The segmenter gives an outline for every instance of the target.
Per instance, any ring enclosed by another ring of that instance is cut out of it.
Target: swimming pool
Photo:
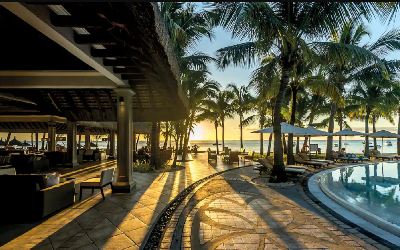
[[[383,162],[374,164],[364,165],[343,167],[324,174],[322,176],[320,180],[320,186],[323,192],[329,197],[347,209],[368,221],[396,235],[400,236],[400,163],[396,162]]]

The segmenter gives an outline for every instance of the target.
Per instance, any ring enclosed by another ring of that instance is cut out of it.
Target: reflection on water
[[[327,174],[327,184],[330,190],[343,199],[354,205],[370,212],[388,221],[396,224],[400,226],[400,204],[399,200],[400,192],[400,163],[378,163],[365,166],[357,166],[339,169]]]

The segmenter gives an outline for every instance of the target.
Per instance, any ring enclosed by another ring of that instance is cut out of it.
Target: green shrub
[[[133,163],[133,171],[138,172],[145,173],[149,172],[153,172],[155,170],[154,166],[151,166],[148,162],[142,161],[137,161]]]

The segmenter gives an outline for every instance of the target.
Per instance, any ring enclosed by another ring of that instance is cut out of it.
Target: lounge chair
[[[330,160],[316,159],[312,159],[308,154],[304,153],[300,153],[298,154],[303,160],[310,161],[325,162],[329,164],[333,164],[335,162]]]
[[[253,161],[254,155],[254,151],[250,150],[247,155],[241,155],[241,159],[245,164],[246,159],[252,161]]]
[[[294,175],[298,175],[302,174],[308,169],[307,167],[303,167],[288,165],[289,166],[285,166],[285,172],[288,174]],[[264,158],[265,159],[261,158],[257,161],[262,165],[260,166],[254,167],[254,170],[256,170],[260,171],[260,173],[269,169],[272,170],[273,166],[268,159]]]
[[[223,157],[223,161],[230,164],[231,163],[235,162],[239,162],[239,152],[235,151],[231,151],[230,149],[228,157],[227,155]]]
[[[332,157],[334,161],[347,161],[347,158],[343,156],[339,156],[339,153],[335,151],[332,152]]]
[[[300,164],[312,166],[317,167],[317,166],[319,167],[326,166],[329,164],[325,162],[309,161],[307,161],[303,159],[298,155],[294,155],[294,158],[295,162]]]
[[[227,156],[229,156],[230,149],[228,147],[224,147],[224,152],[223,150],[222,155]]]
[[[216,161],[217,161],[217,157],[218,155],[217,154],[213,154],[211,150],[209,150],[207,151],[208,155],[208,160],[209,162],[211,158],[212,159]]]
[[[103,186],[104,187],[110,184],[112,188],[112,182],[114,174],[115,168],[108,168],[110,169],[103,170],[101,173],[101,178],[92,178],[87,180],[80,183],[80,201],[82,198],[82,189],[92,189],[92,194],[94,191],[94,189],[100,189],[104,201],[105,198],[103,190]]]
[[[383,159],[381,160],[386,159],[390,160],[399,159],[400,157],[400,156],[383,155],[380,152],[380,151],[373,149],[371,149],[370,152],[371,155],[377,159]]]

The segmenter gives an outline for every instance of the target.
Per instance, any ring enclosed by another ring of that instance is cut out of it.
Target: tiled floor
[[[84,190],[82,202],[77,203],[55,215],[29,231],[4,245],[0,249],[107,249],[138,249],[155,219],[168,203],[175,198],[177,194],[194,182],[219,171],[237,167],[239,164],[222,164],[222,160],[218,159],[217,163],[207,164],[207,154],[198,154],[193,161],[179,163],[185,166],[185,171],[158,173],[134,173],[134,178],[136,182],[136,188],[134,192],[129,194],[112,194],[108,188],[105,192],[106,198],[103,202],[97,191],[93,197],[90,190]],[[83,173],[78,170],[74,173],[67,173],[69,177],[76,177],[78,182],[98,175],[101,169],[115,165],[116,161],[109,161],[97,166],[91,166],[93,171]]]
[[[276,249],[312,248],[327,249],[375,249],[364,242],[357,241],[353,236],[342,232],[334,225],[328,222],[320,212],[302,199],[296,188],[280,190],[256,186],[244,180],[257,176],[258,172],[249,167],[237,169],[238,164],[223,164],[221,157],[215,162],[207,163],[207,154],[201,153],[194,156],[192,161],[180,163],[186,167],[183,171],[160,173],[134,173],[136,188],[131,194],[112,194],[108,188],[105,193],[106,199],[102,200],[98,192],[92,195],[90,190],[84,190],[83,200],[53,216],[31,230],[4,245],[0,249],[110,249],[139,249],[157,217],[167,205],[171,201],[183,190],[191,184],[209,175],[229,169],[234,170],[213,178],[197,187],[176,212],[173,219],[175,224],[180,222],[180,227],[171,227],[166,230],[162,240],[161,248],[185,249]],[[99,175],[101,169],[115,165],[116,161],[109,161],[97,166],[92,166],[91,171],[67,173],[80,181]]]

